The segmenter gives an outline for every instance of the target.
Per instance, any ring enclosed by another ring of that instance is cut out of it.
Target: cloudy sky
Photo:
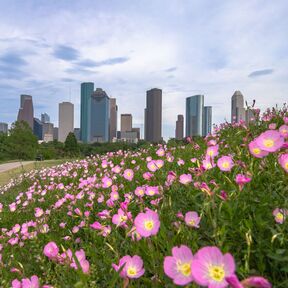
[[[69,101],[75,103],[75,128],[80,126],[80,82],[91,81],[106,91],[108,95],[117,98],[119,113],[132,113],[135,126],[143,124],[146,90],[156,87],[163,89],[163,137],[173,136],[177,114],[185,114],[185,97],[201,93],[205,95],[205,105],[213,105],[213,123],[219,123],[230,118],[230,99],[235,90],[240,90],[249,103],[256,99],[256,106],[263,109],[277,104],[281,106],[288,98],[288,39],[287,35],[288,19],[288,1],[284,0],[270,1],[260,0],[120,0],[0,0],[0,122],[12,123],[16,119],[19,107],[19,96],[26,93],[33,96],[35,116],[39,118],[41,113],[46,112],[51,116],[51,120],[58,126],[58,102]]]

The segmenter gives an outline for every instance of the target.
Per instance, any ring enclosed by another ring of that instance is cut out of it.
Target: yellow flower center
[[[130,171],[125,174],[129,177],[131,176],[131,172]]]
[[[284,215],[280,212],[279,211],[276,215],[277,220],[281,220],[281,222],[284,218]]]
[[[107,186],[111,186],[112,182],[110,181],[108,181],[106,182]]]
[[[130,276],[135,276],[137,272],[136,268],[133,266],[129,266],[129,268],[127,270],[127,275]]]
[[[225,272],[222,266],[211,266],[209,269],[209,275],[214,281],[218,282],[222,282],[222,280],[223,280],[225,276]]]
[[[146,230],[152,230],[154,226],[154,222],[152,220],[148,220],[144,222],[144,226]]]
[[[210,162],[206,164],[206,169],[212,168],[212,164]]]
[[[177,264],[177,270],[183,275],[187,277],[191,275],[191,264],[189,263],[182,263],[180,260]]]
[[[193,219],[189,221],[189,224],[193,226],[194,224],[195,226],[195,221]]]
[[[155,193],[155,191],[153,190],[148,190],[148,194],[151,196],[153,196]]]
[[[274,141],[271,139],[266,139],[268,140],[264,140],[264,146],[268,148],[275,146],[274,145]]]
[[[253,150],[254,154],[258,155],[259,153],[260,155],[261,150],[258,148],[254,148]]]
[[[138,191],[139,195],[143,195],[144,193],[144,191],[142,189]]]
[[[225,168],[229,168],[229,162],[225,161],[227,162],[223,162],[222,167]]]
[[[209,150],[208,153],[209,156],[213,156],[214,155],[214,151],[213,150]]]
[[[125,222],[127,220],[127,216],[123,215],[125,216],[120,216],[120,222]]]
[[[288,168],[288,160],[284,165],[287,170]]]

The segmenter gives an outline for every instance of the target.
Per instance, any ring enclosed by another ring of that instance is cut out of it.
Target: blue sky
[[[51,120],[58,126],[58,102],[71,100],[75,106],[75,126],[79,128],[80,82],[91,81],[106,91],[109,96],[116,97],[120,113],[132,113],[135,126],[143,124],[146,90],[155,87],[163,89],[163,131],[164,137],[174,136],[175,123],[177,114],[185,114],[185,97],[200,93],[205,95],[205,104],[213,106],[213,123],[220,123],[230,118],[230,99],[235,90],[240,90],[250,104],[254,98],[258,107],[262,109],[277,105],[282,105],[288,98],[288,39],[287,35],[288,19],[288,1],[229,0],[136,0],[98,0],[59,1],[53,0],[0,0],[0,122],[14,122],[17,116],[21,93],[33,95],[35,116],[39,118],[41,113],[46,112],[51,116]]]

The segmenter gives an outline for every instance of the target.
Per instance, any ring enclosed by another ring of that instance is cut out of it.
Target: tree
[[[33,133],[27,122],[23,121],[17,121],[12,124],[10,131],[9,129],[10,134],[7,140],[8,145],[9,149],[9,153],[10,159],[33,160],[36,156],[38,145],[37,137]]]
[[[71,157],[71,156],[75,156],[79,155],[79,147],[77,141],[77,140],[74,133],[70,132],[66,138],[66,139],[64,144],[66,153]]]
[[[0,132],[0,160],[4,160],[9,158],[8,154],[9,152],[8,137],[9,136],[5,133]]]

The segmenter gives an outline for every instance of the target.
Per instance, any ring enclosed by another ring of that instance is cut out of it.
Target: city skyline
[[[287,99],[288,57],[288,41],[285,28],[288,24],[288,20],[285,15],[288,5],[287,1],[277,1],[277,4],[260,1],[247,1],[243,2],[223,1],[213,4],[209,1],[194,2],[164,1],[137,1],[137,4],[130,1],[121,1],[121,5],[115,1],[108,3],[93,1],[46,1],[47,3],[29,0],[25,1],[3,1],[0,4],[1,29],[0,34],[0,121],[10,124],[16,119],[20,94],[33,95],[34,104],[34,114],[39,115],[44,112],[49,114],[53,123],[58,123],[58,114],[55,104],[66,100],[75,104],[75,127],[80,127],[80,82],[93,82],[98,87],[103,87],[109,96],[117,99],[118,114],[133,113],[134,123],[139,126],[144,124],[143,107],[145,107],[145,91],[158,86],[163,90],[163,135],[164,139],[174,135],[176,115],[185,113],[185,102],[180,100],[195,94],[204,94],[206,100],[213,108],[213,123],[220,123],[226,120],[230,121],[230,98],[235,90],[240,90],[250,105],[255,98],[257,107],[262,109],[281,104]],[[121,123],[118,116],[118,128]]]

